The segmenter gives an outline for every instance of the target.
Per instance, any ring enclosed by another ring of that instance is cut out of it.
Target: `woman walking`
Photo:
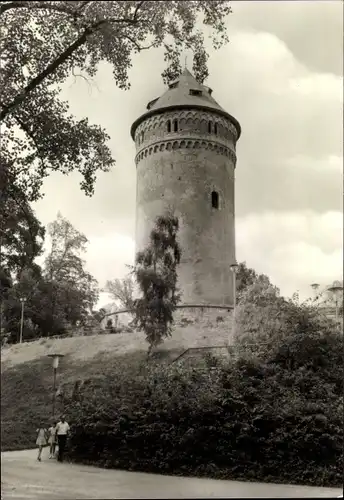
[[[41,456],[43,447],[46,446],[47,442],[47,431],[43,426],[35,430],[37,434],[36,444],[38,447],[38,455],[37,460],[40,461],[41,461]]]
[[[50,454],[49,459],[50,459],[54,458],[55,454],[56,444],[56,432],[57,430],[56,425],[57,427],[57,422],[53,422],[52,426],[48,429],[48,442],[50,446]]]

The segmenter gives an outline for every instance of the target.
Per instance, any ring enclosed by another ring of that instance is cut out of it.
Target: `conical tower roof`
[[[186,67],[178,79],[170,83],[168,88],[165,93],[161,96],[149,102],[147,106],[148,111],[138,118],[133,124],[131,128],[131,134],[133,138],[137,127],[142,121],[152,115],[161,113],[168,110],[184,108],[195,108],[213,111],[229,119],[237,129],[239,138],[241,132],[241,128],[239,122],[225,111],[216,101],[212,95],[212,89],[199,83]]]

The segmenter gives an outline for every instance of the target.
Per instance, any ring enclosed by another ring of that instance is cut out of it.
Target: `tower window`
[[[217,209],[219,208],[219,196],[218,192],[214,191],[211,194],[211,196],[212,208]]]
[[[218,133],[218,125],[216,122],[214,125],[214,134],[217,135]]]
[[[202,91],[200,90],[190,89],[189,92],[190,95],[195,96],[202,96]]]
[[[178,121],[175,119],[173,123],[174,132],[178,132]]]
[[[210,133],[212,133],[212,123],[210,120],[208,123],[208,133],[212,134]]]
[[[169,83],[169,88],[172,89],[174,89],[178,87],[179,81],[175,82],[174,82],[170,84]]]
[[[170,133],[171,131],[171,122],[169,119],[167,122],[167,132]]]

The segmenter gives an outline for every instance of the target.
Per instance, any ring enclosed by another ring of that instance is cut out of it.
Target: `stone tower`
[[[136,146],[137,186],[136,215],[136,250],[142,250],[146,245],[157,216],[172,211],[179,219],[179,240],[182,250],[182,257],[179,269],[179,287],[182,293],[182,306],[232,307],[233,303],[231,263],[235,262],[235,238],[234,173],[236,162],[236,144],[241,131],[238,121],[225,111],[213,98],[211,89],[199,83],[186,68],[178,79],[172,83],[164,94],[148,103],[146,112],[132,124],[131,134]]]

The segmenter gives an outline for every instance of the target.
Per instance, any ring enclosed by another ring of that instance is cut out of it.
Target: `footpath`
[[[339,488],[328,488],[288,485],[284,485],[192,478],[186,478],[115,470],[101,469],[94,467],[63,463],[48,459],[48,449],[43,449],[42,462],[36,460],[37,454],[36,450],[30,450],[11,452],[5,452],[1,454],[1,496],[2,500],[8,500],[17,498],[34,500],[76,499],[153,498],[223,498],[237,497],[256,498],[263,497],[296,498],[319,497],[335,498],[344,492]]]

